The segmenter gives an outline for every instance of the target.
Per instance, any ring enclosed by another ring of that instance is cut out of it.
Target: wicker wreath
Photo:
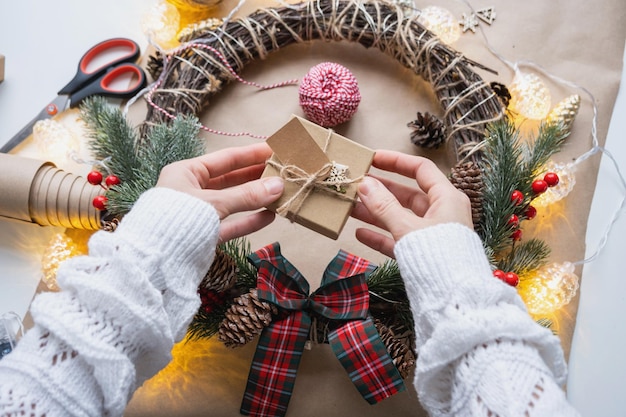
[[[431,84],[444,112],[447,139],[452,141],[457,159],[462,161],[484,138],[485,124],[503,117],[503,108],[495,93],[471,67],[490,70],[440,42],[438,37],[421,25],[415,18],[406,16],[400,6],[380,1],[313,0],[294,5],[259,10],[246,17],[227,21],[213,29],[196,31],[187,36],[188,45],[165,56],[164,64],[153,89],[147,96],[150,106],[146,115],[145,126],[161,123],[178,114],[198,115],[208,107],[210,97],[218,92],[223,84],[235,80],[246,64],[257,59],[264,59],[270,53],[291,44],[317,40],[356,42],[368,48],[375,47],[392,57]],[[474,153],[471,158],[479,157],[480,153]]]

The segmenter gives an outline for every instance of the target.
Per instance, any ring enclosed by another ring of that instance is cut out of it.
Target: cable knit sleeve
[[[163,188],[155,188],[143,194],[114,233],[98,232],[89,240],[89,256],[72,258],[63,264],[56,275],[61,292],[39,294],[30,307],[35,326],[21,339],[14,351],[0,362],[0,416],[30,415],[39,417],[68,416],[120,416],[136,388],[170,362],[172,345],[183,338],[187,327],[199,305],[197,286],[212,262],[219,231],[219,217],[210,205],[186,194]]]
[[[444,224],[413,232],[396,243],[395,253],[405,284],[415,321],[416,343],[418,358],[414,383],[422,404],[432,416],[577,416],[560,387],[566,380],[566,366],[559,339],[548,330],[533,321],[515,289],[493,277],[479,237],[467,227],[457,224]]]

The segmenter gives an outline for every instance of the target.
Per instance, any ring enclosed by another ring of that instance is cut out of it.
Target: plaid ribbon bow
[[[369,403],[373,404],[405,389],[404,383],[374,325],[368,316],[369,298],[366,277],[377,268],[367,261],[343,251],[339,252],[325,270],[320,288],[310,295],[308,282],[293,265],[281,255],[279,243],[273,243],[248,256],[250,260],[258,269],[257,290],[259,298],[274,304],[287,313],[281,315],[262,331],[250,370],[246,389],[240,410],[242,414],[254,416],[284,416],[294,387],[297,371],[312,321],[311,314],[317,314],[331,320],[333,325],[328,337],[330,346],[358,390]]]

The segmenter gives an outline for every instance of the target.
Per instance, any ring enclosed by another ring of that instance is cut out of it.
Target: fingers
[[[201,188],[208,188],[212,180],[230,172],[239,170],[239,169],[264,163],[272,154],[271,148],[265,143],[257,143],[257,144],[241,147],[229,148],[206,154],[190,160],[190,167],[198,181]]]
[[[275,215],[272,211],[264,210],[249,215],[237,218],[230,218],[221,222],[219,235],[220,237],[220,242],[225,242],[231,239],[248,235],[259,230],[268,225],[274,220]]]
[[[222,220],[229,215],[238,212],[256,210],[266,206],[278,199],[284,190],[284,184],[282,179],[278,177],[268,177],[221,190],[207,190],[201,191],[202,198],[213,205]]]
[[[391,192],[377,179],[370,177],[365,177],[359,185],[358,192],[360,200],[369,213],[370,219],[373,219],[375,224],[390,232],[396,241],[411,231],[420,227],[422,219],[403,207]]]
[[[394,240],[377,232],[368,229],[362,228],[356,229],[356,237],[360,242],[390,258],[394,258],[393,248],[395,244]]]
[[[210,189],[220,189],[227,188],[258,179],[262,174],[266,164],[258,164],[236,170],[225,174],[215,178],[210,179],[206,184],[205,188]]]
[[[376,152],[373,162],[374,166],[383,170],[397,173],[406,177],[415,179],[422,190],[428,194],[433,186],[440,184],[444,184],[451,185],[446,176],[431,160],[421,157],[413,156],[398,152],[382,150]]]

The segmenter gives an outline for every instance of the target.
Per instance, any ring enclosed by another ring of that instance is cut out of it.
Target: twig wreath
[[[150,125],[165,121],[178,114],[199,114],[207,108],[210,97],[218,92],[223,83],[233,81],[247,64],[257,59],[264,59],[271,53],[291,44],[317,40],[329,42],[356,42],[368,48],[375,47],[430,83],[444,111],[447,137],[452,139],[458,159],[462,159],[483,139],[486,124],[502,117],[503,107],[495,93],[471,67],[489,70],[440,42],[439,38],[412,18],[405,16],[400,6],[380,1],[314,0],[286,7],[261,9],[248,16],[229,21],[212,30],[194,34],[193,40],[176,52],[165,57],[166,62],[154,88],[147,96],[150,105],[145,122]]]
[[[537,185],[554,186],[557,182],[542,180],[550,156],[559,150],[578,110],[576,99],[555,117],[544,120],[533,141],[521,141],[517,130],[507,115],[501,98],[472,68],[488,69],[442,43],[413,17],[406,17],[400,7],[380,1],[314,0],[294,5],[259,10],[247,16],[191,33],[182,46],[162,56],[163,66],[153,71],[157,80],[145,97],[150,105],[139,136],[128,124],[119,110],[107,109],[102,99],[87,101],[82,107],[83,118],[91,131],[91,148],[97,159],[109,158],[108,169],[120,174],[121,184],[110,186],[108,212],[118,218],[124,215],[141,193],[155,184],[161,168],[167,163],[201,154],[202,144],[197,134],[202,127],[196,117],[208,107],[210,97],[218,93],[222,84],[241,79],[238,75],[247,64],[291,44],[317,40],[355,42],[367,47],[375,47],[392,57],[431,84],[444,113],[446,138],[453,144],[457,161],[450,178],[451,182],[470,197],[476,230],[481,238],[496,277],[515,286],[545,265],[550,251],[546,244],[536,238],[521,242],[520,222],[534,218],[536,211],[531,203],[539,194]],[[251,249],[246,239],[237,239],[219,246],[212,266],[199,288],[202,305],[188,329],[190,338],[207,338],[216,335],[228,346],[240,346],[252,340],[283,313],[259,296],[257,289],[257,268],[250,263]],[[396,263],[389,260],[367,275],[367,286],[370,298],[369,311],[378,332],[402,377],[406,377],[416,361],[412,334],[413,322],[402,279]],[[320,343],[327,343],[332,326],[326,318],[313,316],[308,340]],[[538,316],[543,326],[551,324]],[[107,225],[110,230],[116,228],[114,222]]]

